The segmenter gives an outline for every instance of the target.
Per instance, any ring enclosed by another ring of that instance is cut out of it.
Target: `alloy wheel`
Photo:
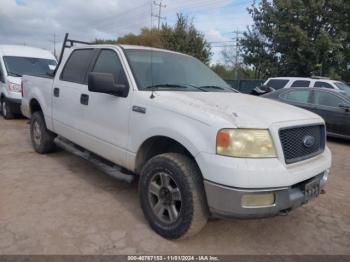
[[[171,175],[165,172],[159,172],[154,174],[149,184],[148,196],[153,211],[156,216],[163,222],[167,224],[171,224],[177,221],[181,211],[182,202],[181,193],[179,188],[175,181],[171,176]]]

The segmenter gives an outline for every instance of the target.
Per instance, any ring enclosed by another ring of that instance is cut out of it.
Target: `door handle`
[[[81,94],[80,101],[80,103],[84,105],[88,105],[89,99],[89,95],[85,94]]]
[[[54,95],[55,97],[59,97],[60,90],[58,89],[60,88],[54,88]]]

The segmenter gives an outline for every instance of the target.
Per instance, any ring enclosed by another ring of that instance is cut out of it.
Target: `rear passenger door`
[[[87,141],[88,145],[86,147],[98,154],[120,165],[125,164],[128,141],[129,125],[129,116],[131,109],[131,89],[127,97],[122,97],[102,93],[92,92],[85,90],[81,95],[88,97],[88,102],[84,105],[80,105],[83,113],[83,120],[80,127],[84,130],[84,135],[88,137]],[[112,74],[114,78],[115,83],[125,85],[130,89],[124,65],[121,58],[122,56],[120,49],[100,49],[98,54],[90,69],[91,72],[104,73]]]
[[[70,140],[79,144],[81,139],[81,128],[83,116],[83,112],[80,104],[81,94],[87,91],[86,78],[92,60],[96,51],[90,47],[86,49],[81,49],[73,50],[64,65],[62,70],[57,72],[53,87],[52,98],[53,112],[52,110],[53,128],[56,133]]]
[[[346,116],[345,117],[346,112],[341,107],[340,109],[339,105],[345,103],[345,100],[338,96],[330,92],[325,91],[321,90],[314,90],[313,102],[315,106],[315,112],[319,115],[325,120],[327,127],[327,131],[332,133],[339,134],[344,134],[346,130],[344,130],[346,126],[344,121]]]

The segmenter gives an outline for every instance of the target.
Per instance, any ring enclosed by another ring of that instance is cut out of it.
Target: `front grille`
[[[311,126],[302,126],[290,128],[284,128],[279,130],[279,134],[286,163],[289,164],[308,159],[317,155],[323,152],[325,148],[325,125],[313,125]]]

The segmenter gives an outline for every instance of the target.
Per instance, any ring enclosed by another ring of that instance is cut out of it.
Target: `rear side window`
[[[346,104],[346,102],[344,100],[337,96],[333,94],[325,92],[315,92],[315,104],[320,105],[332,107],[339,107],[340,104]]]
[[[308,103],[310,94],[310,91],[306,90],[292,90],[294,91],[290,91],[279,96],[285,100],[292,102],[303,103]]]
[[[310,83],[310,81],[300,80],[296,80],[296,82],[295,80],[291,86],[292,87],[309,87]]]
[[[61,80],[78,83],[84,84],[84,81],[90,64],[93,53],[93,49],[81,49],[73,51],[65,65],[65,66],[61,75]]]
[[[112,50],[109,50],[105,49],[107,50],[102,50],[97,60],[93,69],[93,72],[104,73],[108,73],[113,75],[115,83],[120,84],[127,84],[127,80],[121,63],[119,58],[116,52]]]
[[[329,84],[325,82],[320,81],[316,81],[314,87],[321,88],[327,88],[334,89],[332,88],[334,87]]]
[[[270,79],[266,85],[268,87],[270,87],[276,90],[284,88],[289,81],[290,80],[282,79],[271,79],[271,81]]]

